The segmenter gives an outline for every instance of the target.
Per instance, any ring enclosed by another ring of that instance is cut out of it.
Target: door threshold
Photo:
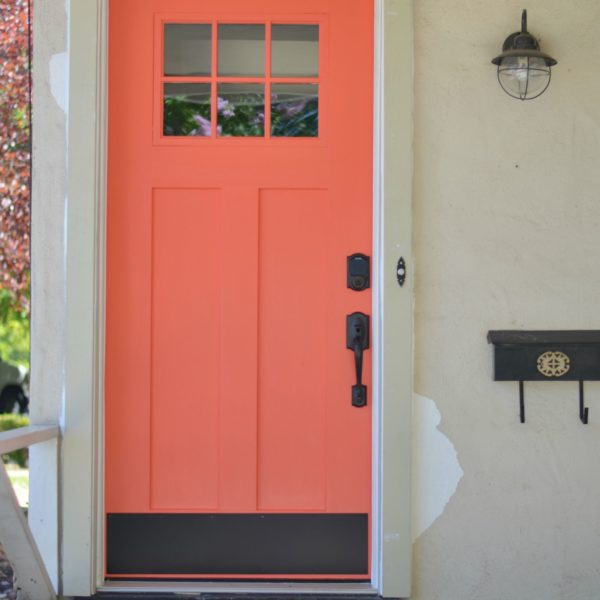
[[[244,596],[249,600],[251,595],[293,595],[350,596],[377,596],[377,592],[370,583],[338,583],[326,584],[314,582],[192,582],[154,581],[150,582],[140,581],[108,581],[97,587],[97,594],[109,595],[118,594],[124,595],[141,594],[180,594],[184,595],[223,594],[233,597],[239,594]]]

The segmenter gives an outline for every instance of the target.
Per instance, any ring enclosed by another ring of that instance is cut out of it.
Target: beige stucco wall
[[[414,196],[415,304],[415,420],[416,507],[429,506],[433,522],[414,543],[413,598],[421,600],[505,599],[598,599],[600,592],[600,481],[596,475],[600,443],[600,383],[585,385],[591,420],[586,427],[579,422],[577,383],[526,384],[526,424],[518,423],[518,384],[492,381],[492,348],[485,342],[488,329],[599,329],[600,271],[600,4],[595,0],[531,0],[524,4],[515,0],[415,0],[415,192]],[[548,92],[536,100],[524,103],[507,97],[496,82],[492,60],[507,35],[520,27],[521,8],[528,8],[529,30],[541,39],[542,48],[559,60]]]

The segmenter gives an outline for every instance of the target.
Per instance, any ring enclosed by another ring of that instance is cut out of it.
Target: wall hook
[[[521,423],[525,423],[525,413],[524,390],[524,383],[523,381],[519,381],[519,394],[520,416],[520,421]]]
[[[512,381],[519,382],[520,423],[525,423],[524,381],[568,381],[579,382],[579,417],[582,424],[589,424],[589,409],[585,406],[584,389],[584,381],[600,381],[600,330],[495,330],[488,332],[488,341],[494,345],[494,380],[499,381]]]
[[[584,406],[584,382],[580,380],[579,383],[579,415],[580,419],[583,424],[588,424],[588,420],[589,408]]]

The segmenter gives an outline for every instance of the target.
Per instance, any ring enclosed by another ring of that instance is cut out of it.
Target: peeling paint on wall
[[[52,55],[50,59],[49,64],[49,82],[52,95],[60,108],[66,115],[68,108],[68,56],[66,51]]]
[[[443,512],[448,502],[457,489],[458,484],[464,473],[458,460],[457,453],[451,441],[437,429],[441,421],[441,414],[434,401],[415,393],[413,401],[413,452],[414,462],[412,539],[416,540]]]

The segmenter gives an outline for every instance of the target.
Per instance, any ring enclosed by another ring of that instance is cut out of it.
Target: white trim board
[[[62,539],[62,594],[69,596],[87,596],[104,587],[102,563],[103,550],[102,469],[102,420],[104,329],[104,223],[106,174],[107,0],[81,0],[69,3],[69,57],[70,79],[68,127],[67,302],[67,335],[64,421]],[[373,580],[370,589],[386,597],[410,596],[411,545],[410,518],[410,412],[412,393],[412,293],[411,256],[413,21],[412,0],[375,0],[374,237],[373,275],[374,307],[373,338],[378,341],[373,350],[373,441]],[[403,289],[396,283],[396,262],[402,255],[408,266],[408,276]],[[312,588],[314,592],[334,591],[334,587],[325,585]],[[201,591],[201,585],[188,591]]]
[[[412,229],[413,127],[413,5],[410,0],[376,0],[375,77],[374,225],[374,255],[376,268],[374,289],[375,315],[381,315],[373,324],[373,338],[379,341],[374,353],[373,380],[375,396],[373,467],[374,479],[374,536],[373,545],[374,585],[383,597],[409,597],[411,576],[411,521],[410,516],[411,430],[413,327]],[[407,268],[406,280],[402,289],[397,282],[397,264],[400,257],[404,258]]]
[[[106,0],[79,0],[68,3],[69,16],[68,185],[66,247],[67,328],[65,366],[65,402],[64,407],[62,493],[62,594],[66,596],[90,596],[103,579],[102,562],[102,420],[104,324],[104,237],[106,128],[107,4]]]

